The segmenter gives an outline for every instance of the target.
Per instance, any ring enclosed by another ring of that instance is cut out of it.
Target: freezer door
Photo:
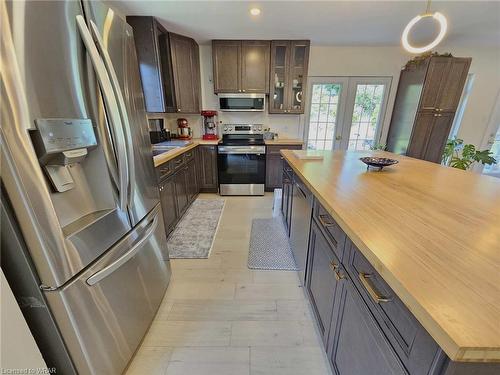
[[[121,374],[129,361],[151,323],[166,290],[170,275],[169,263],[164,261],[162,251],[166,250],[166,238],[161,211],[158,204],[134,230],[114,247],[100,260],[62,290],[46,293],[49,306],[56,318],[71,356],[80,374]]]
[[[124,137],[117,103],[103,63],[97,52],[97,59],[89,58],[76,20],[84,14],[80,1],[0,1],[2,66],[0,83],[1,101],[0,111],[1,119],[0,135],[2,163],[1,177],[17,217],[41,282],[48,288],[60,287],[94,261],[132,229],[127,208],[128,183],[127,160],[121,148],[125,149],[125,142],[112,142]],[[61,127],[73,123],[64,119],[90,119],[98,142],[82,161],[66,166],[74,182],[74,188],[63,192],[55,191],[40,164],[30,136],[31,131],[39,119],[52,119]]]
[[[124,131],[126,135],[128,152],[130,181],[129,188],[129,213],[133,226],[141,220],[159,201],[159,195],[157,179],[154,168],[152,150],[150,139],[143,92],[139,73],[139,69],[132,28],[110,8],[101,2],[97,1],[83,1],[87,17],[87,22],[96,44],[105,63],[114,86],[116,96],[122,112]]]

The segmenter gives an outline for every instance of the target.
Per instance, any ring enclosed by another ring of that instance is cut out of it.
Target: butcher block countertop
[[[415,316],[452,360],[500,362],[500,180],[415,159],[380,151],[352,152],[338,152],[324,151],[324,160],[300,160],[289,150],[283,150],[282,154],[293,169]],[[395,158],[400,162],[379,172],[367,169],[358,157],[371,155]]]
[[[157,167],[166,162],[171,160],[180,155],[194,148],[199,145],[217,145],[221,140],[213,140],[193,139],[193,143],[189,144],[189,145],[170,150],[160,154],[153,157],[154,162],[154,166]]]

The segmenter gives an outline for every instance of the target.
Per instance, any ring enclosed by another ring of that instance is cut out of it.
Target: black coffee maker
[[[164,128],[164,119],[149,119],[149,125],[150,139],[152,144],[155,144],[171,140],[170,130]]]

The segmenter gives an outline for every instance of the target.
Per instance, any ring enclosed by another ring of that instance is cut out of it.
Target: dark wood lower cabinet
[[[176,173],[174,177],[175,189],[175,193],[177,204],[177,213],[179,217],[183,215],[187,208],[189,203],[187,181],[187,169],[188,168],[184,167]]]
[[[363,375],[367,374],[374,375],[399,375],[408,374],[389,343],[350,279],[344,276],[340,281],[341,287],[336,288],[335,304],[330,331],[331,338],[328,344],[328,355],[334,374]]]
[[[197,168],[199,191],[207,193],[218,193],[218,180],[217,157],[217,146],[213,145],[199,145],[197,148]]]
[[[197,149],[193,149],[178,157],[161,165],[157,168],[159,179],[160,198],[167,237],[172,231],[189,206],[196,198],[199,192],[198,175],[199,164],[196,155]]]
[[[171,233],[175,226],[177,222],[178,217],[177,212],[175,190],[174,176],[171,176],[160,182],[159,186],[161,203],[164,222],[165,227],[167,235]]]
[[[293,172],[291,168],[286,164],[282,171],[282,204],[281,208],[283,219],[284,224],[286,228],[287,235],[290,235],[290,226],[291,220],[293,185]]]
[[[282,182],[283,158],[280,153],[280,150],[291,149],[300,149],[303,147],[300,145],[271,145],[266,147],[266,170],[265,191],[272,191],[276,188],[282,188]]]
[[[327,345],[328,335],[330,327],[331,316],[333,309],[334,298],[338,283],[335,274],[340,264],[324,236],[313,219],[311,227],[309,242],[309,254],[306,284],[306,291],[312,306],[316,321],[325,346]]]

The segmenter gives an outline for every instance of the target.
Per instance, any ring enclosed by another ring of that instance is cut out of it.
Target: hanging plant
[[[476,163],[480,163],[484,165],[490,165],[495,164],[498,162],[492,155],[491,150],[476,150],[475,146],[471,144],[463,144],[463,140],[456,137],[449,139],[445,147],[445,148],[442,160],[442,164],[455,168],[464,170],[468,170]]]

